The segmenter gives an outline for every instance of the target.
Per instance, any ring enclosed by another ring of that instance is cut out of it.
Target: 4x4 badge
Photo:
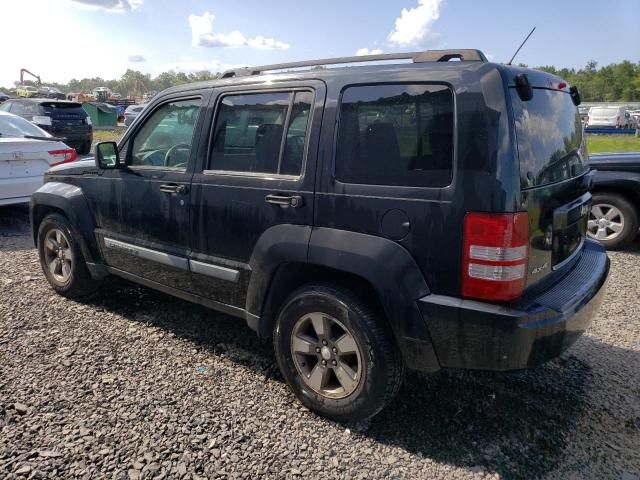
[[[548,264],[545,262],[544,264],[540,266],[533,269],[532,268],[531,274],[534,275],[539,273],[545,269],[547,268]]]
[[[590,206],[587,204],[583,204],[581,207],[580,211],[580,215],[581,217],[586,215],[588,214],[590,210]]]

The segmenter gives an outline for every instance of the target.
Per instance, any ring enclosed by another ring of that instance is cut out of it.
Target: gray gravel
[[[269,342],[257,339],[243,322],[120,280],[111,281],[102,291],[79,303],[54,295],[42,274],[28,232],[28,214],[26,208],[0,208],[0,470],[0,478],[108,478],[112,479],[213,478],[604,478],[640,480],[640,243],[626,253],[611,253],[613,264],[608,296],[593,327],[567,354],[535,370],[508,374],[444,372],[429,376],[412,373],[396,401],[369,423],[345,426],[319,418],[299,405],[278,374]]]

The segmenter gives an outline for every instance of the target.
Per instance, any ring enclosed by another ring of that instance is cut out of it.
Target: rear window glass
[[[426,187],[438,187],[450,185],[452,177],[453,147],[453,95],[448,87],[441,85],[407,84],[389,84],[385,85],[348,87],[343,94],[340,109],[339,131],[336,155],[336,179],[348,183]]]
[[[45,137],[50,137],[51,135],[28,121],[20,117],[12,115],[0,115],[0,135],[3,137],[21,137],[26,135],[30,136]]]
[[[79,103],[73,102],[42,102],[42,106],[46,108],[58,110],[73,109],[81,108],[83,106]]]
[[[520,99],[514,87],[510,90],[515,122],[522,188],[528,188],[557,182],[578,176],[587,170],[586,153],[582,139],[582,126],[577,107],[573,103],[569,94],[561,91],[535,88],[532,100],[524,102]]]

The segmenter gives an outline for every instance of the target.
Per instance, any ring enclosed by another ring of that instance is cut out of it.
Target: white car
[[[0,205],[5,205],[29,202],[31,194],[37,190],[43,183],[43,173],[53,166],[73,161],[77,159],[76,151],[40,128],[21,117],[0,110]]]
[[[587,123],[587,127],[594,128],[631,128],[632,120],[626,108],[615,106],[605,106],[601,107],[592,107],[589,111]]]

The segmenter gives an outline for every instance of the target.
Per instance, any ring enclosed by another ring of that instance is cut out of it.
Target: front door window
[[[201,103],[201,99],[190,99],[166,103],[159,108],[147,119],[134,138],[131,151],[130,166],[137,166],[168,168],[180,170],[186,170],[191,151],[193,136],[197,121]]]

